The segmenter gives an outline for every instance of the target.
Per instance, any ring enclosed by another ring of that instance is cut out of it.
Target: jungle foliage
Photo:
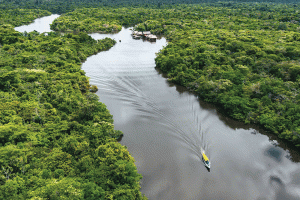
[[[25,24],[31,23],[34,19],[41,17],[50,15],[52,13],[50,12],[45,10],[41,10],[23,9],[6,9],[4,10],[0,10],[0,25],[6,24],[10,24],[14,26],[19,26]]]
[[[0,170],[0,199],[146,199],[140,192],[139,181],[142,177],[137,172],[134,160],[123,146],[115,141],[122,133],[114,129],[112,117],[106,108],[92,92],[97,90],[96,86],[91,86],[85,74],[80,68],[81,62],[91,55],[100,51],[108,49],[116,43],[110,39],[95,41],[84,32],[111,32],[120,30],[120,26],[135,25],[134,29],[142,31],[146,30],[156,34],[163,34],[169,41],[168,45],[157,54],[156,66],[168,75],[168,80],[190,88],[206,101],[220,105],[232,118],[249,123],[257,123],[300,147],[300,117],[299,113],[300,53],[299,4],[212,2],[194,5],[173,5],[178,1],[145,3],[141,5],[140,1],[128,1],[127,7],[121,7],[125,1],[86,1],[23,0],[17,1],[1,0],[0,7],[5,9],[0,16]],[[64,35],[55,32],[40,34],[36,32],[22,33],[14,31],[13,26],[31,22],[35,17],[48,15],[48,11],[21,10],[24,8],[42,8],[58,13],[70,11],[54,21],[51,27],[55,30],[80,32],[76,34],[68,33]],[[109,5],[104,8],[92,8],[100,5]],[[187,3],[198,3],[194,1],[180,1]]]
[[[298,8],[281,4],[275,5],[266,5],[266,10],[252,10],[243,5],[232,8],[208,7],[194,6],[189,8],[189,14],[177,21],[175,27],[168,29],[165,22],[160,23],[166,26],[165,31],[170,42],[164,49],[160,51],[156,59],[156,64],[159,69],[168,74],[169,80],[189,88],[194,91],[205,100],[220,105],[228,115],[235,119],[249,123],[256,123],[281,137],[293,142],[296,146],[300,147],[300,117],[299,113],[300,107],[299,85],[300,81],[300,65],[299,61],[300,55],[300,31],[299,27],[300,17]]]
[[[71,34],[62,34],[54,32],[40,34],[39,32],[21,33],[14,30],[12,25],[0,25],[0,182],[0,199],[102,199],[146,199],[140,192],[139,182],[142,176],[137,171],[134,160],[125,147],[116,141],[123,133],[114,129],[112,116],[103,103],[99,102],[98,96],[90,91],[96,91],[97,87],[89,85],[89,81],[81,67],[81,62],[91,55],[110,48],[115,44],[114,40],[108,38],[96,41],[85,33]],[[19,11],[22,12],[23,18],[16,18],[13,24],[26,23],[32,20],[33,11]],[[11,22],[5,16],[2,21]],[[45,11],[35,11],[42,13],[49,13]]]
[[[228,4],[220,2],[214,6],[210,4],[188,5],[179,5],[164,9],[136,8],[131,7],[125,8],[89,8],[79,9],[61,16],[53,22],[52,27],[57,30],[72,29],[90,32],[88,27],[94,27],[96,23],[110,23],[116,26],[121,25],[137,24],[134,29],[142,31],[150,31],[156,34],[164,34],[170,43],[158,53],[156,64],[159,69],[168,74],[169,80],[189,88],[194,91],[205,100],[220,105],[228,115],[235,119],[249,123],[257,123],[281,137],[293,142],[296,146],[300,146],[299,90],[300,72],[300,30],[299,26],[300,18],[299,9],[296,5],[264,3],[260,4]]]
[[[114,1],[108,0],[0,0],[0,9],[14,9],[18,8],[29,9],[38,9],[47,10],[51,12],[60,14],[69,12],[74,10],[78,8],[83,8],[112,7],[116,8],[127,7],[132,7],[139,8],[137,7],[152,8],[160,8],[164,9],[167,8],[171,8],[175,5],[182,4],[205,4],[214,7],[218,6],[234,8],[236,7],[237,3],[249,4],[250,3],[252,7],[256,8],[260,7],[264,7],[264,5],[259,3],[278,3],[289,4],[293,6],[299,6],[299,0],[236,0],[232,1],[222,0],[112,0]]]

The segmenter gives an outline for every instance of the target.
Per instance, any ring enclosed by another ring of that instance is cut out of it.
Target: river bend
[[[110,37],[116,39],[117,44],[109,50],[89,57],[83,64],[82,68],[90,79],[90,83],[98,87],[98,93],[101,102],[105,103],[113,116],[116,129],[123,131],[124,135],[120,143],[127,146],[130,153],[135,159],[138,170],[143,176],[141,183],[141,190],[150,200],[184,199],[193,200],[204,199],[258,199],[263,200],[300,199],[300,173],[299,154],[286,144],[276,137],[268,134],[252,125],[247,125],[231,120],[219,113],[215,107],[200,100],[192,93],[179,86],[168,83],[166,79],[155,67],[155,53],[167,45],[167,41],[163,38],[153,43],[141,40],[133,40],[130,35],[131,31],[127,28],[123,28],[118,34],[90,34],[95,39]],[[38,19],[30,25],[15,28],[19,31],[28,31],[36,30],[40,32],[50,31],[49,25],[58,15]],[[200,159],[200,147],[204,148],[211,161],[211,172],[207,171]]]

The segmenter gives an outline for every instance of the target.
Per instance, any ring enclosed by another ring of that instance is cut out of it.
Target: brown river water
[[[253,125],[248,125],[232,120],[220,113],[214,105],[203,102],[195,95],[184,88],[167,82],[166,77],[155,68],[155,53],[167,45],[167,41],[162,38],[153,43],[146,41],[132,39],[130,28],[123,28],[118,34],[89,34],[95,39],[101,39],[107,37],[116,39],[117,43],[109,50],[89,57],[83,64],[82,68],[90,79],[90,84],[97,85],[100,101],[105,103],[113,116],[115,128],[122,131],[124,135],[120,143],[128,147],[129,152],[135,159],[138,172],[144,176],[141,182],[141,192],[151,200],[165,200],[172,199],[185,200],[226,199],[293,200],[300,200],[300,154],[289,144],[282,141],[274,135],[267,133]],[[19,31],[28,31],[36,30],[40,32],[49,31],[49,24],[59,15],[54,15],[38,19],[30,25],[15,28]],[[203,147],[211,162],[211,171],[207,170],[201,160],[200,147]]]

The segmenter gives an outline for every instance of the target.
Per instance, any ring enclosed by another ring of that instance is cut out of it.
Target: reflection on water
[[[125,134],[120,143],[126,146],[135,159],[138,170],[143,176],[141,183],[143,193],[150,199],[156,200],[177,199],[268,199],[300,199],[300,174],[299,157],[296,151],[278,138],[262,131],[257,127],[234,121],[225,116],[220,109],[210,104],[201,101],[192,93],[179,86],[168,83],[161,73],[155,69],[154,57],[156,52],[167,44],[163,37],[155,43],[139,40],[133,40],[130,35],[130,29],[123,29],[119,34],[91,34],[92,38],[99,39],[109,37],[116,39],[117,44],[109,50],[90,57],[83,64],[82,68],[90,78],[91,84],[97,85],[99,89],[97,93],[113,115],[116,129],[122,130]],[[200,148],[203,147],[211,162],[211,172],[207,171],[201,160]],[[40,23],[37,31],[43,32],[45,23]]]
[[[278,148],[271,146],[273,147],[270,147],[266,150],[265,155],[268,156],[278,162],[281,162],[282,161],[283,151],[282,149]]]
[[[135,158],[139,173],[143,174],[142,191],[150,199],[276,199],[283,197],[292,199],[300,197],[297,193],[289,193],[287,189],[281,189],[285,192],[275,192],[279,189],[274,186],[274,180],[279,180],[282,184],[278,187],[283,188],[291,187],[288,178],[292,171],[299,168],[299,164],[294,163],[287,159],[289,153],[275,143],[270,141],[276,140],[281,142],[279,138],[270,137],[261,134],[262,130],[252,125],[247,125],[230,119],[214,106],[201,101],[192,93],[181,87],[167,82],[163,74],[156,70],[154,61],[155,53],[166,44],[165,39],[158,40],[155,44],[131,39],[129,29],[123,29],[120,33],[108,35],[90,34],[96,39],[110,37],[123,42],[117,44],[110,50],[91,57],[84,63],[82,68],[87,72],[87,76],[91,77],[91,83],[97,85],[99,89],[98,93],[100,100],[106,104],[114,117],[116,128],[125,132],[121,143],[127,146],[130,152]],[[205,149],[213,165],[209,174],[201,161],[200,147]],[[286,173],[279,173],[282,169]],[[290,165],[290,169],[285,168]]]

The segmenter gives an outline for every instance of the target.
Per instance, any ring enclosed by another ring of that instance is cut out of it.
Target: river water
[[[42,17],[34,20],[34,22],[30,24],[17,27],[15,27],[15,30],[21,32],[31,32],[35,30],[41,33],[46,32],[51,32],[50,25],[54,20],[60,16],[60,15],[57,14],[53,14],[53,15]]]
[[[192,93],[179,86],[168,83],[164,75],[155,69],[154,54],[167,45],[167,41],[163,38],[153,43],[146,41],[132,39],[128,28],[123,28],[118,34],[90,34],[95,39],[110,37],[116,39],[117,43],[110,50],[91,56],[83,63],[82,68],[90,79],[90,84],[97,85],[100,101],[105,103],[113,116],[116,129],[123,131],[124,135],[120,143],[128,147],[129,152],[135,159],[139,174],[143,175],[141,182],[141,191],[151,200],[183,199],[193,200],[204,199],[264,199],[269,200],[300,199],[300,160],[298,152],[288,144],[252,125],[247,125],[231,120],[219,113],[217,108],[200,100]],[[37,20],[29,26],[42,33],[49,28],[49,18],[45,17]],[[211,170],[209,171],[205,168],[200,158],[200,147],[203,147],[211,162]],[[25,26],[15,29],[29,32]],[[53,19],[58,15],[52,15]]]

